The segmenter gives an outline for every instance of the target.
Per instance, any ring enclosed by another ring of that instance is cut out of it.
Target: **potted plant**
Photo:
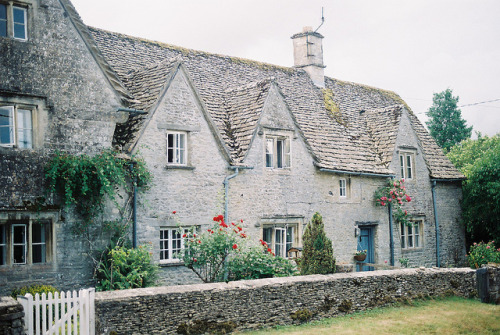
[[[365,260],[366,259],[367,251],[368,250],[359,250],[355,252],[354,257],[355,260],[361,262]]]

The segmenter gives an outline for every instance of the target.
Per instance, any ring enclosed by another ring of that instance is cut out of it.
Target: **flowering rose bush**
[[[224,217],[220,215],[213,218],[213,226],[203,233],[197,233],[193,230],[183,234],[185,250],[180,256],[186,266],[192,270],[204,282],[211,282],[222,281],[227,273],[227,261],[230,254],[240,252],[240,248],[247,236],[242,227],[234,223],[228,224],[224,222]]]
[[[295,265],[287,259],[283,258],[279,256],[277,257],[272,253],[270,248],[265,248],[253,246],[242,252],[233,254],[229,262],[229,280],[257,279],[262,278],[291,276],[297,273],[297,269]]]
[[[487,264],[489,262],[500,263],[500,248],[496,249],[494,245],[495,241],[491,241],[487,243],[482,242],[473,244],[470,249],[469,254],[467,254],[467,259],[469,264],[471,268],[475,269],[480,268],[483,264]]]
[[[266,276],[284,276],[293,274],[293,266],[287,259],[277,258],[265,242],[261,241],[262,247],[247,247],[248,237],[242,226],[243,220],[238,223],[225,223],[223,215],[213,217],[213,226],[200,234],[193,230],[182,235],[184,239],[185,251],[178,255],[184,262],[185,266],[189,268],[204,282],[216,282],[232,280],[259,278]]]
[[[410,196],[406,193],[406,189],[404,185],[404,179],[399,180],[393,180],[389,181],[388,186],[383,187],[377,190],[374,195],[375,199],[376,205],[381,206],[386,206],[390,204],[393,210],[393,215],[397,223],[402,223],[407,225],[411,225],[407,211],[402,209],[403,204],[412,200]]]

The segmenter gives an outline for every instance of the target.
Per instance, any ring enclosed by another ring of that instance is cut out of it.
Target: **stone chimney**
[[[323,63],[322,35],[312,30],[312,27],[304,27],[302,32],[294,35],[292,37],[294,48],[294,67],[304,69],[309,75],[316,86],[324,88],[325,87],[324,74],[324,68],[326,67]]]

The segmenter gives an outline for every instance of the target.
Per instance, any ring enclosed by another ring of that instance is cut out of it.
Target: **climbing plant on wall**
[[[126,159],[109,149],[93,156],[84,154],[80,155],[73,155],[65,153],[56,153],[54,157],[48,161],[45,167],[45,175],[49,192],[59,195],[64,205],[69,206],[73,205],[76,211],[81,217],[82,221],[75,226],[76,233],[80,233],[97,221],[98,216],[102,213],[106,198],[117,204],[118,190],[130,191],[134,184],[138,187],[146,188],[151,181],[152,176],[143,160],[137,157]]]
[[[396,222],[405,224],[406,225],[411,225],[407,211],[402,208],[405,202],[409,202],[413,199],[407,194],[406,188],[404,185],[404,179],[399,180],[390,180],[387,186],[382,187],[377,190],[374,195],[376,204],[378,206],[386,206],[391,205],[393,212],[393,216]]]

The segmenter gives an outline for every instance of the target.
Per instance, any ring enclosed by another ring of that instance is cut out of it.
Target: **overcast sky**
[[[128,0],[71,0],[85,23],[91,26],[188,48],[250,59],[283,66],[293,66],[292,34],[302,31],[303,26],[312,26],[314,30],[321,24],[321,8],[324,7],[325,23],[317,30],[325,37],[323,43],[325,70],[327,76],[395,91],[403,98],[422,121],[426,120],[425,113],[432,104],[432,94],[450,88],[460,97],[459,105],[478,104],[461,107],[462,115],[475,130],[490,136],[500,132],[500,0],[494,0],[332,0]]]

